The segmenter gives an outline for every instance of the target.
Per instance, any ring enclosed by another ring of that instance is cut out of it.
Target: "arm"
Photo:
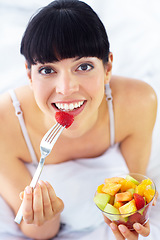
[[[0,98],[0,151],[1,155],[0,160],[0,194],[6,201],[13,211],[16,216],[17,212],[21,203],[19,196],[19,193],[31,182],[31,177],[24,163],[30,159],[30,155],[27,148],[22,135],[21,130],[13,109],[10,103],[6,104],[8,101],[7,97]],[[49,183],[45,189],[46,183],[45,186],[39,186],[39,189],[30,194],[25,194],[23,202],[24,202],[23,210],[25,221],[22,221],[19,227],[25,235],[33,239],[47,239],[56,235],[59,230],[60,222],[60,213],[63,208],[63,204],[61,200],[56,197],[52,188]],[[34,201],[34,208],[27,208],[32,200],[35,199],[41,198],[41,205],[39,208],[38,201]],[[28,224],[28,217],[30,213],[34,217],[34,221],[30,221],[31,224]],[[43,212],[46,213],[47,206],[50,210],[47,214],[43,215],[39,221],[39,214]],[[49,203],[49,207],[44,200],[49,194],[50,205]]]
[[[40,186],[33,191],[33,193],[29,194],[25,191],[23,203],[23,210],[24,220],[19,226],[22,232],[27,236],[33,239],[47,239],[54,236],[58,233],[60,225],[60,213],[63,209],[63,204],[61,200],[57,198],[51,186],[48,183],[47,186]],[[7,161],[7,157],[1,154],[1,159],[5,160],[4,162],[0,161],[0,169],[4,169],[0,171],[0,182],[3,183],[0,187],[0,193],[14,212],[16,216],[20,204],[19,194],[26,185],[31,181],[31,177],[28,171],[20,160],[15,159],[11,156],[12,161]],[[32,208],[33,199],[34,197],[34,205]],[[33,218],[31,220],[30,214]]]
[[[118,115],[122,120],[118,122],[120,131],[122,137],[122,141],[120,141],[120,149],[129,169],[130,172],[134,172],[138,173],[145,174],[150,156],[152,140],[152,133],[154,126],[156,118],[157,106],[157,100],[156,95],[152,88],[148,85],[142,82],[133,83],[127,82],[124,88],[122,93],[125,97],[122,101],[120,100],[118,101],[120,112]],[[150,230],[149,221],[143,226],[137,223],[134,226],[135,231],[129,231],[126,226],[121,225],[117,226],[104,216],[105,221],[111,228],[116,240],[124,239],[133,240],[138,240],[139,234],[145,237],[150,234]]]
[[[145,83],[141,82],[138,85],[139,90],[134,91],[130,91],[129,94],[130,95],[126,101],[125,109],[126,113],[125,116],[126,120],[122,120],[127,124],[124,124],[124,131],[126,134],[124,138],[120,144],[120,149],[129,169],[130,172],[135,172],[143,174],[146,174],[146,170],[148,165],[148,162],[150,157],[152,141],[152,134],[156,118],[157,108],[157,98],[155,93],[151,87]]]

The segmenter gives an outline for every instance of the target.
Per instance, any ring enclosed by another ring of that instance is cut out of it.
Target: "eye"
[[[84,72],[89,71],[94,68],[93,65],[86,63],[84,63],[80,65],[77,69],[79,71],[83,71]]]
[[[39,69],[39,73],[43,75],[48,75],[54,73],[54,70],[52,68],[48,67],[43,67]]]

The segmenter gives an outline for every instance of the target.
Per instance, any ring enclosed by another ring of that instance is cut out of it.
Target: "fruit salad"
[[[133,230],[133,224],[137,222],[142,224],[142,225],[146,223],[149,217],[150,210],[155,194],[155,186],[152,180],[142,175],[133,173],[125,176],[126,177],[118,177],[106,178],[104,183],[98,186],[96,193],[94,197],[94,201],[98,208],[102,211],[104,215],[112,221],[116,223],[117,225],[122,224],[126,225],[130,230]]]

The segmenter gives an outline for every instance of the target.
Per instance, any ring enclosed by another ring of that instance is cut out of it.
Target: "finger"
[[[136,231],[136,232],[145,237],[147,237],[150,233],[150,227],[149,222],[148,220],[146,224],[142,226],[141,224],[137,223],[136,222],[133,226]]]
[[[64,205],[61,199],[57,197],[53,188],[48,182],[45,182],[46,186],[48,190],[49,195],[52,207],[52,209],[55,215],[58,213],[62,212],[64,207]]]
[[[123,225],[119,225],[118,228],[121,234],[124,238],[124,239],[131,240],[138,240],[138,233],[134,231],[130,231],[127,227]]]
[[[53,217],[52,205],[51,204],[50,197],[48,191],[48,190],[45,183],[41,180],[40,179],[39,183],[41,186],[42,195],[43,201],[43,211],[45,219],[47,219],[48,220],[52,218],[50,217]]]
[[[34,216],[34,223],[39,226],[42,225],[44,217],[43,219],[43,204],[42,195],[41,188],[39,183],[37,183],[36,188],[34,190],[33,204]]]
[[[124,240],[125,239],[121,233],[120,232],[116,224],[112,223],[110,225],[112,231],[114,235],[116,240]]]
[[[111,223],[111,222],[103,213],[104,220],[109,226]]]
[[[23,203],[23,211],[22,209],[23,214],[23,218],[25,222],[30,223],[33,221],[33,213],[32,204],[33,200],[32,193],[32,188],[29,186],[28,185],[25,189],[24,194],[23,201],[22,205]]]

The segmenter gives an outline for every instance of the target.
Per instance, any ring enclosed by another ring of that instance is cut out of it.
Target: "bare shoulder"
[[[17,116],[16,116],[14,107],[10,96],[8,92],[6,92],[0,95],[0,133],[1,131],[0,138],[0,146],[1,154],[3,153],[5,154],[5,158],[7,158],[7,155],[11,157],[15,156],[19,157],[20,153],[20,149],[23,150],[25,149],[25,142],[24,142],[20,126]],[[7,151],[8,147],[10,151]],[[19,146],[19,148],[16,147]]]
[[[14,151],[14,145],[12,141],[12,137],[15,137],[16,139],[16,132],[18,133],[17,128],[18,130],[18,121],[17,121],[14,109],[10,96],[8,92],[5,93],[0,95],[0,132],[1,130],[0,139],[0,145],[2,149],[0,150],[3,152],[2,150],[7,153],[7,145],[8,145],[10,149],[10,153]]]
[[[145,127],[148,129],[153,129],[154,124],[155,122],[157,110],[157,98],[156,94],[154,90],[150,85],[143,81],[134,79],[115,76],[113,76],[111,80],[111,86],[113,94],[114,102],[115,113],[117,121],[118,127],[122,127],[122,125],[124,125],[126,130],[128,126],[128,130],[129,132],[131,128],[136,127],[140,130],[141,126]],[[118,125],[122,122],[121,126]]]
[[[154,104],[152,105],[157,104],[157,98],[156,94],[154,90],[150,85],[145,82],[141,80],[134,79],[122,77],[114,76],[113,77],[111,81],[111,85],[113,92],[113,93],[118,100],[124,101],[129,100],[131,104],[135,102],[134,106],[137,102],[141,101],[145,103],[145,101],[147,106],[149,104],[147,103]]]

